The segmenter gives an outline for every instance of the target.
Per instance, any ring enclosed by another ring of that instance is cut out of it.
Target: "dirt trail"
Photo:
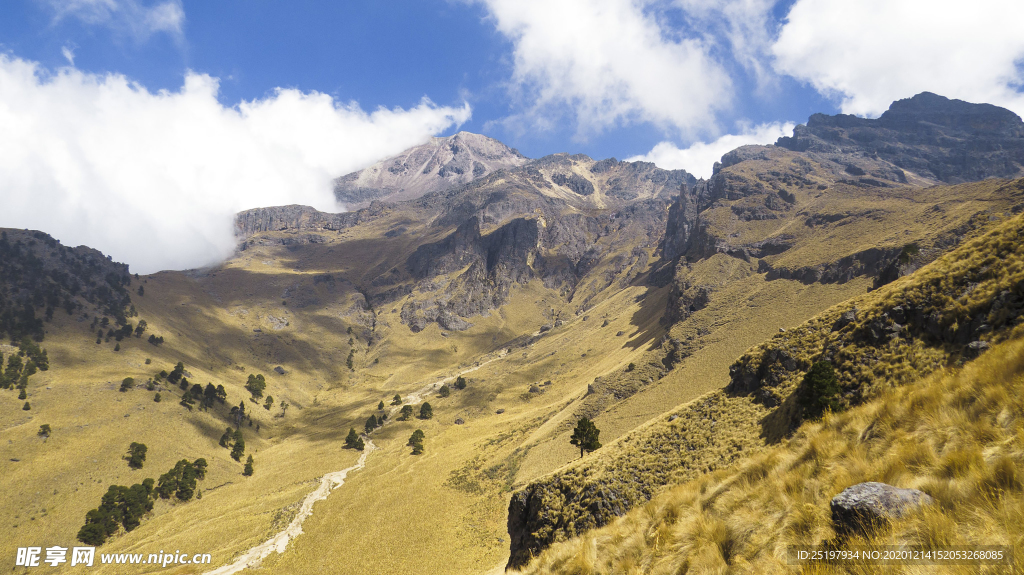
[[[286,528],[263,543],[251,548],[229,564],[207,572],[202,575],[233,575],[245,569],[257,567],[272,552],[283,553],[289,541],[303,533],[301,525],[313,513],[313,504],[327,498],[331,491],[343,485],[349,472],[356,471],[364,468],[369,455],[376,447],[364,433],[365,447],[357,462],[351,467],[324,475],[321,479],[319,487],[303,499],[299,512]],[[506,357],[506,350],[502,350],[497,356],[424,386],[404,398],[402,405],[391,407],[385,425],[393,421],[395,415],[403,405],[415,405],[421,403],[425,397],[439,388],[442,384],[453,381],[458,377],[474,371],[490,363]]]
[[[289,541],[295,537],[303,533],[301,525],[312,513],[314,503],[327,498],[331,491],[343,485],[349,472],[356,471],[363,468],[369,454],[377,447],[367,438],[364,450],[355,465],[342,470],[326,474],[322,477],[318,488],[304,498],[298,513],[286,528],[265,542],[250,549],[230,564],[205,573],[204,575],[231,575],[239,572],[247,568],[258,566],[262,560],[272,552],[283,553]]]

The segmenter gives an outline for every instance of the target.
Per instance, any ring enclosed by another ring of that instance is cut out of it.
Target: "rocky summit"
[[[334,189],[337,200],[352,210],[367,206],[371,200],[397,201],[414,199],[428,193],[468,183],[498,170],[520,166],[529,161],[522,154],[498,141],[479,134],[460,132],[450,137],[432,138],[429,142],[409,149],[396,156],[379,162],[362,170],[345,175],[336,180]]]

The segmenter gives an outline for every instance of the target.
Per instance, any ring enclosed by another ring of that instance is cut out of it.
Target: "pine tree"
[[[360,439],[355,429],[351,428],[345,440],[345,447],[355,449]]]
[[[383,411],[385,407],[384,402],[381,400],[378,405],[377,409],[381,411]]]
[[[233,441],[233,436],[234,432],[231,427],[227,427],[226,430],[219,440],[219,445],[225,448],[230,447],[230,445]]]
[[[421,406],[419,417],[421,419],[430,419],[433,417],[433,413],[432,408],[429,402],[424,402]]]
[[[827,361],[819,361],[814,363],[803,379],[802,393],[799,398],[805,414],[808,418],[816,418],[820,416],[826,411],[840,411],[843,407],[840,400],[841,388],[831,363]]]
[[[464,390],[467,386],[467,382],[465,378],[460,375],[456,379],[453,385],[455,389],[460,390]]]
[[[271,409],[274,403],[274,399],[272,396],[268,395],[263,405],[264,409],[269,410]]]
[[[371,432],[378,427],[378,422],[376,417],[372,414],[366,421],[364,426],[366,434]]]
[[[442,398],[446,398],[450,396],[450,389],[447,384],[443,384],[439,390],[439,396]]]
[[[600,431],[589,418],[583,417],[578,422],[570,439],[571,444],[578,446],[581,451],[581,459],[586,451],[592,452],[601,447],[601,445],[598,439]]]
[[[245,445],[244,438],[240,429],[239,429],[234,432],[233,436],[234,444],[230,455],[235,461],[240,461],[245,449]]]
[[[391,405],[394,406],[400,405],[402,404],[402,400],[400,395],[396,393],[391,402]]]
[[[26,401],[22,409],[26,411],[30,410],[31,408],[30,403],[27,401]]]
[[[414,409],[412,405],[404,405],[401,410],[399,420],[401,421],[405,421],[412,417],[414,412]]]
[[[250,454],[245,464],[243,471],[243,476],[252,476],[254,471],[253,466],[253,459],[251,454]]]

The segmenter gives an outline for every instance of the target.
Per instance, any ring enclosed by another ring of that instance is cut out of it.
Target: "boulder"
[[[965,346],[964,355],[967,358],[971,359],[975,358],[989,348],[990,344],[984,341],[974,341]]]
[[[866,482],[849,487],[833,498],[830,503],[833,524],[837,534],[845,535],[858,532],[864,533],[891,520],[902,517],[933,501],[931,497],[923,492],[915,489],[904,489],[878,482]]]
[[[273,371],[280,375],[284,375],[285,371],[283,367],[281,366],[276,366]]]

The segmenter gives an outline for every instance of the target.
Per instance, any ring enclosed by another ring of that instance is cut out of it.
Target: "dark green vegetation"
[[[580,448],[580,457],[583,457],[585,451],[591,452],[600,448],[601,444],[599,438],[600,431],[590,419],[585,417],[580,419],[574,429],[570,439],[570,443]]]
[[[186,502],[192,499],[195,493],[197,481],[205,478],[207,463],[205,459],[200,458],[193,462],[186,460],[179,461],[173,469],[160,476],[158,484],[151,477],[129,487],[111,485],[103,498],[99,507],[88,512],[85,523],[78,533],[77,539],[86,544],[98,546],[104,544],[109,537],[115,534],[123,527],[126,532],[131,531],[140,525],[142,517],[154,508],[155,498],[168,499],[174,496],[178,501]]]
[[[421,455],[424,451],[424,443],[425,435],[423,431],[417,428],[412,434],[407,444],[412,447],[412,455]]]
[[[141,469],[143,466],[146,458],[147,446],[140,443],[134,442],[129,445],[128,453],[125,458],[128,462],[128,466],[133,469]]]
[[[365,448],[365,444],[354,428],[351,428],[345,440],[345,448],[353,449],[361,451]]]
[[[28,337],[40,343],[44,338],[44,321],[51,321],[56,310],[61,309],[69,315],[89,309],[100,315],[113,317],[118,326],[126,324],[131,302],[128,290],[132,280],[126,265],[112,262],[98,251],[85,247],[67,248],[45,233],[14,230],[0,231],[0,337],[7,337],[13,342]]]
[[[419,419],[431,419],[433,416],[433,409],[429,402],[424,402],[421,406],[419,414]]]
[[[813,419],[817,418],[827,411],[838,411],[842,409],[842,404],[840,398],[841,390],[832,365],[827,361],[818,361],[813,364],[804,377],[802,384],[803,390],[800,396],[800,402],[804,410],[804,416]]]

